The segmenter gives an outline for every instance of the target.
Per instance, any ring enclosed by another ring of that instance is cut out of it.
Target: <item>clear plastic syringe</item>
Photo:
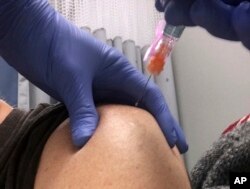
[[[172,51],[175,44],[178,39],[179,39],[185,28],[185,26],[175,26],[168,24],[167,25],[164,21],[160,21],[156,30],[156,37],[154,41],[146,53],[144,58],[144,62],[148,63],[147,65],[147,69],[150,75],[145,85],[142,95],[135,104],[137,107],[142,100],[148,83],[149,82],[152,75],[159,75],[163,69],[166,61]],[[164,30],[162,31],[163,26],[164,26]]]

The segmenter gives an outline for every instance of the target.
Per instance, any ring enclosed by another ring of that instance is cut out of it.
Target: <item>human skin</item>
[[[0,99],[0,125],[8,115],[13,109],[13,108],[4,101]]]
[[[37,173],[34,189],[46,189],[50,188],[57,189],[136,189],[191,189],[185,168],[177,148],[170,149],[158,125],[153,116],[144,110],[134,107],[119,105],[104,105],[97,108],[101,118],[98,127],[95,133],[85,146],[80,149],[75,148],[70,137],[69,120],[65,120],[53,133],[48,140],[44,148]]]

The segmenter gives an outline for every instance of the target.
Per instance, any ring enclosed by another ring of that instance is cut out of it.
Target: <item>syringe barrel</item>
[[[166,62],[166,60],[171,53],[176,42],[180,37],[185,28],[184,26],[175,26],[167,24],[164,29],[163,33],[164,34],[159,36],[161,37],[156,39],[158,40],[150,47],[149,52],[146,57],[145,60],[149,60],[148,62],[147,69],[151,75],[158,75],[163,69]]]

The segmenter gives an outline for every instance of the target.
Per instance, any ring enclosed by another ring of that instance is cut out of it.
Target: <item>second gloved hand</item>
[[[95,103],[108,103],[133,104],[142,96],[147,79],[133,67],[123,55],[116,50],[97,40],[89,34],[84,32],[66,20],[49,5],[47,1],[43,0],[21,0],[19,1],[11,1],[3,6],[2,14],[0,14],[0,52],[7,62],[35,84],[49,94],[58,100],[62,101],[66,106],[69,112],[73,142],[76,146],[80,147],[85,144],[95,131],[99,118],[95,107]],[[185,153],[187,146],[184,135],[179,126],[173,118],[170,112],[162,94],[155,84],[151,83],[146,88],[145,95],[141,103],[141,107],[145,108],[155,117],[161,128],[170,146],[177,145],[180,151]]]
[[[250,4],[249,0],[185,0],[156,0],[156,7],[160,12],[165,12],[165,16],[168,23],[175,25],[179,25],[192,26],[196,25],[200,26],[204,28],[213,35],[221,38],[236,41],[240,41],[250,50],[250,41],[249,37],[250,29]]]

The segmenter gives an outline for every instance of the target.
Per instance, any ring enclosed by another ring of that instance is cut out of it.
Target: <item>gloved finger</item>
[[[166,8],[167,4],[170,0],[155,0],[155,5],[156,9],[160,12],[164,12],[165,8]]]
[[[134,106],[136,100],[138,100],[127,94],[120,91],[108,90],[96,90],[94,93],[94,99],[96,104],[108,103],[121,104],[129,105]],[[183,133],[181,128],[180,128],[175,120],[174,121],[176,122],[174,122],[176,130],[177,139],[176,144],[177,147],[181,153],[185,153],[188,149],[188,146],[185,141],[185,137]],[[140,102],[139,106],[144,109],[146,109],[146,107],[144,107]]]
[[[204,28],[213,35],[224,39],[233,40],[238,40],[238,38],[232,25],[231,19],[234,9],[234,7],[224,3],[223,1],[219,0],[196,0],[193,4],[191,8],[190,13],[191,18],[195,24],[200,26]]]
[[[194,0],[173,0],[169,1],[165,9],[165,18],[168,24],[169,23],[177,26],[180,25],[191,26],[195,26],[195,25],[190,16],[190,10]]]
[[[175,127],[176,129],[177,139],[178,139],[176,143],[177,148],[179,149],[180,153],[184,153],[188,151],[188,144],[186,143],[186,139],[183,132],[182,128],[178,126],[178,124],[176,123],[177,126]]]
[[[236,7],[232,17],[232,22],[235,30],[238,36],[240,41],[249,49],[250,49],[250,36],[249,38],[250,30],[250,2],[242,2],[241,4]]]
[[[94,89],[100,89],[100,88],[113,90],[122,92],[130,96],[134,99],[138,99],[133,103],[136,103],[143,96],[140,104],[143,104],[146,110],[150,112],[154,116],[160,127],[169,145],[172,147],[176,144],[177,138],[175,131],[175,123],[173,118],[168,108],[164,98],[159,88],[153,82],[149,82],[146,88],[146,84],[149,78],[147,78],[133,66],[129,63],[128,59],[123,56],[115,51],[112,51],[108,54],[111,58],[108,59],[108,66],[104,67],[102,73],[103,77],[99,77],[95,78],[93,83]],[[110,70],[112,70],[112,75],[110,75]]]
[[[99,119],[98,114],[95,107],[92,94],[92,88],[90,87],[84,87],[78,86],[78,91],[77,89],[75,93],[74,91],[75,96],[71,96],[71,101],[65,103],[67,108],[69,112],[71,131],[73,142],[76,147],[82,147],[90,138],[93,134],[96,129],[98,122]]]
[[[134,106],[137,99],[136,99],[132,96],[119,90],[103,89],[94,89],[93,91],[94,100],[95,104],[104,104],[102,103],[109,104],[120,104]]]
[[[127,65],[127,69],[126,72],[130,74],[124,75],[124,72],[120,73],[118,71],[113,80],[121,82],[114,83],[114,88],[128,94],[129,95],[136,99],[140,99],[143,94],[143,97],[141,102],[146,108],[155,118],[159,125],[170,147],[173,147],[176,143],[177,139],[177,135],[175,132],[176,123],[169,110],[162,94],[158,87],[152,82],[149,82],[145,91],[145,86],[148,79],[131,66],[131,67]],[[121,64],[123,67],[125,66]],[[187,144],[182,144],[185,145]]]
[[[152,83],[150,83],[147,88],[144,96],[142,102],[153,115],[156,119],[162,130],[171,148],[172,147],[176,145],[181,153],[185,152],[187,144],[184,137],[184,141],[183,139],[179,139],[180,136],[184,136],[183,131],[182,133],[181,129],[176,129],[180,127],[179,126],[174,118],[171,113],[166,103],[165,99],[160,90],[157,86]],[[181,133],[179,133],[175,132],[177,131]]]

